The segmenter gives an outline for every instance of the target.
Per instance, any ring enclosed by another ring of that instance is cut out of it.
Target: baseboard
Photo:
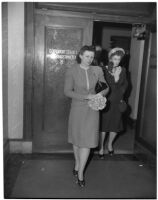
[[[137,140],[135,142],[135,154],[139,153],[137,154],[141,153],[139,154],[147,154],[145,155],[151,158],[156,158],[156,154],[150,150],[148,150],[150,149],[145,147],[147,146],[145,146],[140,142]]]
[[[156,150],[157,149],[155,149],[149,144],[141,138],[139,138],[137,137],[135,141],[135,144],[138,146],[147,153],[151,155],[156,156],[156,152],[157,154]]]
[[[50,154],[48,153],[53,154],[59,154],[57,153],[62,154],[73,154],[73,149],[68,149],[70,150],[66,149],[64,150],[63,148],[62,150],[58,149],[55,150],[53,149],[49,151],[47,150],[35,149],[37,150],[32,152],[35,153]],[[115,154],[134,154],[134,151],[132,150],[126,150],[116,149],[115,152]],[[98,150],[96,149],[92,152],[94,152],[94,154],[98,154]],[[108,152],[109,151],[105,150],[105,154],[108,154]]]
[[[14,140],[9,140],[9,152],[12,153],[18,153],[27,154],[31,154],[32,152],[32,141],[27,141],[12,139]]]

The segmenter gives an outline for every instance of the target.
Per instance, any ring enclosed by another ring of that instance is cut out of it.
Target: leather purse
[[[125,112],[127,109],[127,104],[124,100],[120,100],[119,104],[119,108],[120,112]]]
[[[101,91],[106,89],[107,88],[108,88],[107,84],[98,80],[98,81],[95,88],[96,93],[102,92]]]

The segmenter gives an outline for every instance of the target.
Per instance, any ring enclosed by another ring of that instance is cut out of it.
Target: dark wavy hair
[[[81,63],[81,59],[79,55],[84,55],[82,54],[86,51],[90,51],[95,53],[95,47],[93,46],[88,46],[86,45],[82,47],[76,57],[76,60],[79,65]]]
[[[119,50],[115,52],[110,55],[109,60],[114,56],[116,55],[121,57],[121,60],[124,56],[124,53],[121,51]]]

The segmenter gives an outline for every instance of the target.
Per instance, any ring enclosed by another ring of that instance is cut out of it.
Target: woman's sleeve
[[[121,90],[123,94],[124,94],[127,88],[128,84],[126,73],[126,69],[124,67],[123,70],[123,81],[121,85]]]
[[[77,94],[79,93],[74,92],[74,80],[72,72],[72,69],[70,68],[68,69],[67,70],[65,76],[64,92],[64,94],[68,97],[77,99],[82,100],[86,99],[87,97],[87,95]]]
[[[102,91],[101,92],[102,95],[107,95],[107,94],[109,91],[109,87],[105,79],[103,71],[101,68],[97,68],[99,69],[99,73],[98,78],[100,82],[102,82],[106,83],[107,87],[107,88]]]

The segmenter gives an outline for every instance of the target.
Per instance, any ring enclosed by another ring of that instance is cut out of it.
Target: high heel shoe
[[[114,154],[114,150],[110,150],[112,151],[108,150],[108,154],[112,156]]]
[[[105,154],[98,154],[99,158],[103,160],[105,158],[104,155]]]
[[[104,152],[104,151],[105,150],[101,149],[98,151],[98,155],[100,159],[104,159],[104,155],[105,157]]]
[[[83,179],[84,180],[79,180],[79,177],[77,183],[81,188],[85,187],[85,180]]]
[[[73,170],[73,174],[76,178],[78,175],[78,171],[74,169]]]

